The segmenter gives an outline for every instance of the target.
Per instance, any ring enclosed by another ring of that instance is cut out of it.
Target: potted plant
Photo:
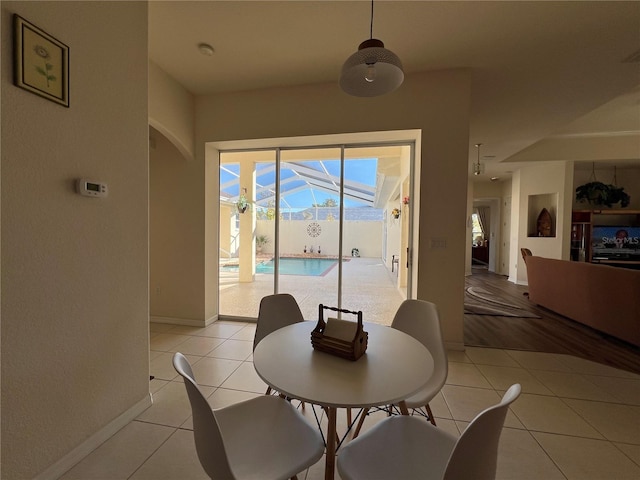
[[[630,201],[630,196],[624,190],[624,188],[613,185],[607,185],[601,182],[596,181],[592,181],[576,188],[576,200],[580,202],[585,202],[597,206],[605,206],[610,207],[619,202],[622,208],[629,206]]]
[[[246,193],[246,189],[244,189],[244,191],[239,197],[238,201],[236,202],[236,206],[239,213],[244,213],[250,206],[250,204],[245,194]]]
[[[270,241],[269,237],[266,235],[257,235],[256,238],[256,251],[260,253],[265,245],[269,243]]]

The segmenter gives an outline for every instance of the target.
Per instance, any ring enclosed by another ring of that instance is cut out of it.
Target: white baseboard
[[[211,318],[205,321],[194,319],[190,319],[175,317],[151,316],[150,315],[149,320],[152,323],[168,324],[189,326],[198,327],[205,327],[212,323]]]
[[[509,276],[507,280],[512,283],[516,284],[517,285],[521,285],[528,286],[528,281],[523,281],[511,276]]]
[[[181,318],[177,317],[151,316],[149,318],[150,323],[170,324],[175,325],[180,325],[198,327],[206,327],[212,324],[218,320],[218,316],[217,314],[203,321],[202,320]]]
[[[53,480],[59,478],[116,433],[136,418],[153,403],[151,392],[147,396],[90,437],[81,444],[44,471],[35,477],[34,480]]]
[[[445,347],[447,350],[458,351],[464,351],[465,347],[464,343],[456,342],[445,342]]]

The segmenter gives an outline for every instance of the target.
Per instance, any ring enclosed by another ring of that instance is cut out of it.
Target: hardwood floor
[[[491,273],[485,269],[474,268],[471,276],[466,277],[466,285],[484,288],[508,302],[519,306],[542,317],[538,318],[520,318],[470,314],[464,314],[464,339],[466,345],[554,353],[570,354],[640,374],[640,348],[605,334],[531,303],[525,295],[527,288],[508,281],[507,277]]]

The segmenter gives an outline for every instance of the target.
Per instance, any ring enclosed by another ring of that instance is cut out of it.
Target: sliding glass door
[[[409,245],[410,220],[409,197],[411,150],[410,145],[377,146],[371,145],[272,149],[255,151],[220,152],[220,318],[256,318],[260,299],[267,294],[285,292],[295,296],[306,319],[317,319],[319,304],[362,311],[366,321],[388,324],[407,291],[408,270],[406,251]]]

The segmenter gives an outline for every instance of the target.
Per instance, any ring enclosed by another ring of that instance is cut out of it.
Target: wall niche
[[[557,215],[558,193],[550,193],[546,194],[528,195],[528,211],[527,232],[528,237],[556,237],[556,223]]]

